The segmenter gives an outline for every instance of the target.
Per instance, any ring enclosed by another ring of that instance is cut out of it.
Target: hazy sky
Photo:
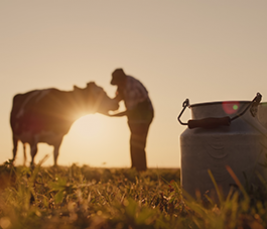
[[[227,100],[252,100],[258,91],[263,95],[263,101],[267,101],[267,0],[261,0],[105,0],[81,0],[77,1],[61,0],[26,0],[20,1],[0,0],[0,87],[1,91],[0,136],[1,140],[0,163],[12,157],[12,138],[9,118],[13,95],[31,90],[53,87],[64,90],[72,90],[74,84],[84,88],[87,82],[94,81],[105,89],[109,96],[114,97],[116,88],[110,85],[111,73],[117,67],[123,67],[125,72],[141,80],[148,90],[155,109],[155,117],[149,133],[147,145],[147,158],[149,167],[179,167],[179,137],[185,128],[178,123],[176,118],[180,111],[183,101],[189,97],[191,104]],[[65,166],[74,163],[81,165],[115,167],[130,167],[129,140],[129,132],[126,118],[110,118],[98,114],[86,116],[75,122],[69,134],[65,136],[60,152],[58,163]],[[47,153],[50,157],[44,165],[53,165],[52,147],[44,144],[40,144],[36,162],[42,159]],[[22,146],[20,143],[18,153],[17,164],[22,163]],[[190,109],[183,117],[186,122],[190,117]],[[30,157],[28,148],[28,161]]]

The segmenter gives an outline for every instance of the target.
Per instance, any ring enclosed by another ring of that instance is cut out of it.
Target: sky
[[[74,85],[85,87],[88,82],[93,81],[104,89],[110,97],[114,97],[116,88],[110,84],[111,74],[115,68],[121,67],[128,74],[137,78],[146,86],[155,109],[155,117],[150,128],[146,146],[148,167],[175,168],[180,167],[180,135],[187,128],[178,124],[177,117],[181,110],[183,101],[188,98],[191,104],[217,101],[252,100],[259,91],[263,97],[262,101],[267,101],[267,0],[261,0],[137,0],[81,0],[77,1],[63,0],[22,0],[0,0],[0,102],[1,106],[0,117],[0,136],[1,140],[0,157],[0,164],[12,158],[12,134],[9,121],[13,95],[36,89],[57,88],[61,90],[72,90]],[[74,123],[62,144],[58,161],[58,165],[88,165],[94,167],[130,167],[129,139],[130,134],[125,117],[112,118],[98,114],[91,114],[81,118]],[[45,144],[39,144],[35,162],[37,163],[47,155],[49,156],[44,165],[53,165],[52,147]],[[16,166],[23,163],[22,145],[20,143],[16,161]],[[182,118],[185,122],[192,117],[188,108]],[[27,161],[29,165],[30,155],[28,147]],[[125,108],[121,103],[120,112]]]

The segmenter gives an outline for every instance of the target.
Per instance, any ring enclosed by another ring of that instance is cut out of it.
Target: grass
[[[189,197],[184,198],[180,186],[178,169],[149,169],[145,172],[139,173],[132,169],[102,169],[85,166],[80,167],[74,164],[69,167],[42,167],[38,165],[34,170],[24,167],[13,167],[11,162],[6,162],[0,169],[0,228],[7,229],[18,228],[39,229],[98,228],[108,229],[165,228],[220,229],[227,228],[248,229],[246,228],[258,229],[267,228],[267,217],[265,196],[264,192],[259,195],[258,191],[251,192],[244,190],[237,192],[231,191],[225,199],[219,197],[220,202],[217,206],[210,198],[208,203],[202,201],[201,197],[194,199]]]

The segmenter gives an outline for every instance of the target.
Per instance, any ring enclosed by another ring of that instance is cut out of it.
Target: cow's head
[[[108,114],[108,111],[112,110],[113,111],[118,109],[119,107],[118,103],[115,99],[111,99],[102,88],[98,86],[93,82],[89,82],[86,88],[79,88],[76,86],[74,86],[74,93],[76,98],[83,98],[81,99],[76,99],[77,102],[84,112],[89,113],[94,113],[96,112],[104,114]]]

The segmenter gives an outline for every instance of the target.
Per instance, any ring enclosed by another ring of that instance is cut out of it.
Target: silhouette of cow
[[[24,159],[24,165],[26,160],[26,154],[25,143],[29,144],[32,158],[31,163],[32,167],[34,164],[34,158],[37,152],[37,143],[42,142],[54,146],[54,165],[56,166],[59,153],[59,149],[63,139],[64,135],[66,135],[74,121],[86,114],[98,112],[98,113],[107,114],[109,110],[117,110],[119,106],[117,101],[108,97],[104,90],[93,82],[89,82],[86,88],[79,88],[75,85],[72,91],[63,91],[53,88],[41,90],[35,90],[22,94],[18,94],[14,96],[10,119],[13,137],[13,160],[15,160],[18,142],[19,140],[23,143]]]

